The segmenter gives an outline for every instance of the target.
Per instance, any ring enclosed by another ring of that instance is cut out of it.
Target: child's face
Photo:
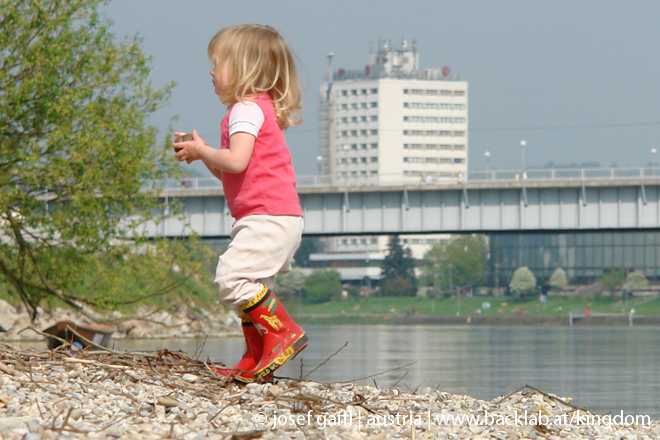
[[[212,81],[214,86],[215,93],[219,96],[224,92],[230,80],[229,67],[229,61],[225,60],[222,66],[214,66],[210,73],[213,79]]]

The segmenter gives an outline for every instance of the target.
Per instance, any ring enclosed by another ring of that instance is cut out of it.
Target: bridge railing
[[[298,188],[325,188],[334,186],[343,187],[361,187],[417,185],[483,183],[538,182],[573,182],[629,180],[651,181],[660,179],[660,167],[639,167],[635,168],[579,168],[557,169],[499,170],[484,170],[470,171],[465,173],[457,172],[451,177],[435,177],[432,172],[413,176],[399,174],[382,174],[376,177],[364,176],[337,177],[333,183],[330,175],[298,175],[296,179]],[[210,190],[222,189],[222,184],[216,177],[191,178],[187,177],[181,180],[155,181],[149,182],[148,187],[155,188],[159,187],[169,191]]]

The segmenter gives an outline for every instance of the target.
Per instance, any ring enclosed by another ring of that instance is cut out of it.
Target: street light
[[[489,151],[486,151],[484,154],[486,161],[486,179],[488,179],[489,165],[490,155],[491,155]]]
[[[524,173],[525,169],[525,150],[526,142],[525,140],[521,140],[520,143],[522,155],[522,170]]]
[[[651,150],[652,156],[652,160],[653,176],[655,176],[656,159],[656,155],[657,151],[656,148],[652,148]]]

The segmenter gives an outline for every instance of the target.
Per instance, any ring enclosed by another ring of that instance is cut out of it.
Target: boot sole
[[[306,334],[304,334],[290,346],[278,357],[272,361],[269,365],[254,373],[255,379],[265,380],[265,377],[272,373],[290,359],[294,358],[307,346],[308,338]]]
[[[216,373],[224,377],[229,377],[233,380],[237,382],[244,383],[252,383],[256,381],[253,374],[246,371],[241,371],[235,370],[229,373],[224,373],[220,370],[216,368]],[[271,375],[261,379],[263,383],[268,382],[273,382],[273,376]],[[246,374],[250,374],[250,377],[241,374],[241,373]],[[229,371],[228,369],[224,371]]]

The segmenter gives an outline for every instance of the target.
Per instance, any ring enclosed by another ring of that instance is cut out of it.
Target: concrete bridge
[[[471,172],[457,180],[438,182],[407,178],[395,182],[390,178],[387,185],[378,182],[354,179],[343,186],[329,186],[327,176],[298,176],[298,190],[306,221],[305,234],[311,236],[355,235],[407,233],[473,233],[567,231],[660,229],[660,170],[652,168],[585,169]],[[169,203],[176,200],[183,205],[185,219],[171,218],[159,225],[149,225],[147,232],[151,236],[185,237],[192,229],[204,238],[228,237],[233,220],[229,214],[220,182],[215,179],[192,179],[181,182],[161,182],[163,200]]]

